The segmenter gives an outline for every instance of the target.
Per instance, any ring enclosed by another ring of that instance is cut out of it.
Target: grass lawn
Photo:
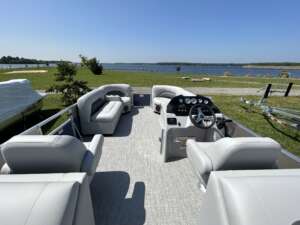
[[[217,76],[195,75],[191,75],[191,77],[199,78],[200,77],[210,77],[212,81],[198,82],[192,82],[189,80],[184,80],[179,77],[188,75],[184,74],[173,74],[145,72],[136,72],[112,71],[106,70],[103,75],[97,76],[93,75],[90,71],[84,68],[79,68],[77,75],[77,79],[87,81],[90,87],[96,87],[104,84],[117,83],[127,83],[133,86],[145,87],[157,84],[162,84],[175,85],[185,87],[248,87],[259,88],[263,87],[268,83],[273,83],[275,87],[278,85],[285,85],[290,82],[294,82],[295,86],[292,88],[300,88],[300,79],[296,79],[255,77],[223,77]],[[33,74],[6,74],[4,73],[10,70],[0,70],[0,81],[3,81],[13,79],[25,78],[30,80],[34,89],[41,89],[43,90],[48,88],[55,83],[54,76],[56,69],[54,68],[46,68],[49,73]]]
[[[239,122],[251,129],[262,136],[270,137],[276,140],[285,148],[296,155],[300,156],[300,132],[290,128],[282,126],[272,121],[267,120],[261,113],[261,111],[257,109],[250,112],[239,104],[240,98],[235,96],[224,96],[216,95],[212,96],[213,100],[216,104],[226,115]],[[44,100],[44,105],[41,112],[39,117],[28,118],[32,125],[44,119],[57,112],[64,107],[61,103],[59,95],[48,95]],[[269,100],[270,105],[285,107],[291,107],[300,110],[300,104],[299,97],[291,97],[287,98],[277,97],[271,97]],[[64,121],[67,117],[64,115],[45,128],[46,131],[52,129],[56,127]],[[247,97],[247,99],[258,99],[258,97]]]

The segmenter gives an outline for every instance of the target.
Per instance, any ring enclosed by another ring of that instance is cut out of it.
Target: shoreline
[[[300,66],[268,66],[252,65],[246,65],[242,66],[242,68],[249,69],[270,69],[285,70],[300,70]]]

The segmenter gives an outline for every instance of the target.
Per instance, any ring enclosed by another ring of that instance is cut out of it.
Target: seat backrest
[[[208,183],[207,190],[202,200],[201,206],[199,209],[199,224],[212,225],[242,225],[263,225],[267,224],[278,225],[294,225],[299,224],[300,220],[299,210],[300,190],[300,169],[283,170],[277,169],[275,170],[262,170],[222,171],[212,172]]]
[[[95,225],[91,199],[89,183],[85,173],[69,173],[65,174],[36,174],[0,175],[0,194],[1,202],[0,211],[1,225],[37,224],[50,225],[65,225],[69,224],[78,225],[82,224],[89,225]]]
[[[88,93],[82,96],[78,99],[77,104],[80,119],[81,127],[83,128],[88,125],[91,121],[91,116],[96,112],[105,104],[106,100],[106,95],[109,94],[114,94],[118,93],[123,95],[120,97],[131,97],[132,99],[132,90],[129,84],[110,84],[109,85],[105,85],[95,89]]]
[[[213,170],[223,170],[246,169],[267,169],[274,168],[281,151],[281,146],[274,140],[270,138],[254,137],[245,137],[243,138],[223,138],[216,141],[212,148],[206,151],[210,158],[212,162]]]
[[[153,99],[153,98],[158,97],[172,98],[179,95],[188,96],[195,96],[195,94],[184,89],[180,87],[167,85],[154,85],[152,88],[152,101]]]
[[[109,85],[105,85],[103,86],[105,91],[105,95],[116,95],[122,97],[132,97],[132,89],[130,85],[126,84],[111,84]]]
[[[9,140],[2,146],[1,151],[4,159],[12,174],[13,173],[17,173],[21,174],[26,173],[53,173],[57,172],[61,173],[72,172],[80,172],[84,156],[87,150],[83,143],[76,138],[71,136],[63,135],[18,135]]]

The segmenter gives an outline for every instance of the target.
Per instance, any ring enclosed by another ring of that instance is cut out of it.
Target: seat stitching
[[[35,207],[35,206],[37,202],[40,198],[42,194],[46,188],[49,184],[49,183],[45,184],[44,186],[38,195],[38,196],[34,202],[26,219],[24,225],[26,225],[28,222],[34,207]]]
[[[226,224],[231,224],[230,221],[227,208],[226,199],[224,193],[224,187],[222,183],[221,185],[221,181],[217,181],[218,185],[218,186],[222,186],[220,188],[220,193],[222,197],[223,201],[222,202],[223,204],[222,205],[224,208],[226,220]]]
[[[208,153],[207,153],[205,149],[203,149],[204,154],[205,154],[210,161],[212,169],[213,172],[214,170],[214,165],[212,160]],[[198,147],[197,144],[196,147]]]

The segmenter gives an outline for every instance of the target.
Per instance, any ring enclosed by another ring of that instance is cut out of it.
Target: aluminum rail
[[[63,109],[50,117],[37,124],[21,133],[21,135],[28,135],[39,134],[43,134],[42,127],[49,123],[50,122],[56,119],[65,113],[69,113],[69,115],[72,115],[73,112],[76,108],[76,104],[73,104],[73,105],[66,107],[68,108]]]

